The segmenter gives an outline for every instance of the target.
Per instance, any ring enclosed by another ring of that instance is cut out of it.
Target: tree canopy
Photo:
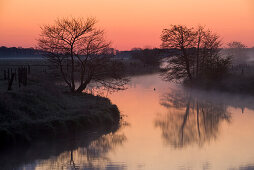
[[[128,80],[123,78],[124,68],[118,61],[113,60],[110,47],[110,43],[105,39],[103,30],[96,28],[96,24],[97,22],[95,18],[63,18],[61,19],[57,19],[54,24],[41,26],[41,34],[38,43],[39,49],[43,51],[45,56],[49,62],[53,64],[58,71],[69,88],[73,92],[82,92],[91,81],[104,86],[115,89],[122,89]],[[77,88],[76,86],[76,82],[80,82]]]
[[[161,48],[172,48],[176,49],[180,51],[180,55],[171,56],[166,61],[166,65],[163,70],[164,70],[163,75],[164,79],[169,80],[179,80],[186,79],[190,80],[197,79],[204,77],[217,77],[225,73],[228,68],[230,64],[230,59],[226,57],[224,59],[220,53],[221,46],[222,44],[219,36],[211,31],[202,26],[198,26],[197,28],[189,27],[182,25],[171,25],[171,27],[167,29],[163,29],[161,36],[161,42],[162,40]]]

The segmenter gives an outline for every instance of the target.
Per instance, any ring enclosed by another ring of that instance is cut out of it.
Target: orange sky
[[[127,50],[136,47],[159,47],[160,43],[160,36],[162,29],[174,24],[196,25],[199,24],[205,25],[221,35],[223,38],[224,42],[235,40],[241,41],[250,47],[254,47],[254,0],[0,0],[0,46],[11,46],[34,47],[40,31],[40,25],[51,23],[57,18],[67,16],[80,17],[95,16],[99,21],[99,26],[105,29],[107,34],[107,38],[113,42],[112,47],[122,50]]]

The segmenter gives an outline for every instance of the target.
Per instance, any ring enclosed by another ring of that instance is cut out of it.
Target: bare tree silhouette
[[[172,25],[170,29],[164,29],[162,32],[161,38],[162,42],[162,48],[172,48],[179,49],[182,53],[180,56],[176,57],[172,57],[170,60],[171,66],[167,68],[167,72],[170,74],[166,74],[166,78],[170,80],[175,79],[184,78],[187,76],[190,80],[194,77],[193,76],[191,72],[191,66],[193,61],[192,56],[187,53],[188,49],[192,48],[194,45],[195,35],[195,31],[194,33],[193,28],[187,28],[186,26],[176,25]]]
[[[172,25],[169,29],[165,29],[162,31],[161,38],[162,42],[161,47],[164,48],[171,48],[179,50],[182,54],[169,57],[167,61],[167,64],[162,75],[165,80],[177,80],[186,79],[191,80],[203,77],[214,76],[212,77],[217,77],[225,73],[229,66],[230,62],[230,58],[223,58],[220,54],[221,41],[219,36],[208,29],[206,29],[202,26],[195,28],[189,28],[185,26],[181,25]]]
[[[41,29],[42,30],[38,44],[39,49],[43,51],[46,57],[60,73],[64,81],[72,92],[76,92],[81,93],[91,81],[94,81],[110,88],[118,89],[122,89],[125,84],[126,84],[127,80],[123,78],[124,68],[122,64],[117,61],[113,60],[110,48],[110,43],[105,40],[104,35],[104,31],[96,28],[96,20],[93,18],[82,19],[84,18],[64,18],[56,20],[55,24],[42,26]],[[79,83],[77,89],[74,85],[77,80]]]

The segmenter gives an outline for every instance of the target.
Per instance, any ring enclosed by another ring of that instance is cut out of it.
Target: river
[[[71,140],[55,143],[40,144],[17,151],[16,150],[6,153],[7,156],[1,156],[3,167],[13,169],[43,170],[54,169],[92,169],[121,170],[125,169],[132,170],[197,170],[254,169],[254,149],[252,145],[254,144],[254,101],[252,97],[184,89],[179,85],[162,81],[158,74],[131,77],[130,85],[127,90],[104,94],[111,99],[112,103],[117,105],[123,116],[120,128],[115,132],[105,135],[100,135],[96,132],[91,132],[83,135],[81,139]]]

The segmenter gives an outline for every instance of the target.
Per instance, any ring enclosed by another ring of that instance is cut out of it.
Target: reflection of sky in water
[[[49,146],[48,151],[48,156],[40,160],[23,163],[31,169],[49,169],[50,166],[59,168],[70,169],[74,161],[77,168],[106,169],[128,169],[132,170],[139,169],[149,170],[188,169],[253,169],[254,157],[254,149],[252,146],[254,142],[254,117],[253,98],[249,97],[217,93],[208,93],[196,91],[183,91],[176,85],[169,84],[161,81],[157,75],[149,75],[145,76],[138,76],[132,79],[131,87],[127,90],[107,95],[113,101],[111,102],[117,105],[124,116],[124,120],[130,125],[121,127],[117,132],[102,136],[96,140],[88,140],[86,144],[76,143],[72,153],[73,162],[71,162],[71,147],[63,147],[64,149],[54,156],[52,151],[55,147]],[[72,142],[67,143],[68,146],[74,146]]]

